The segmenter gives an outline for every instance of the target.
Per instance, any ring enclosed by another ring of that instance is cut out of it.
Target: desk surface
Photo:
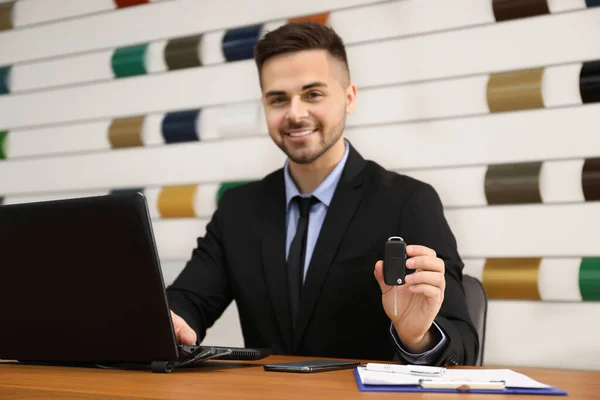
[[[165,374],[155,374],[148,372],[61,367],[50,367],[0,364],[0,399],[16,398],[39,399],[53,399],[58,398],[66,400],[83,399],[190,399],[197,400],[201,398],[246,399],[345,399],[411,399],[512,400],[566,398],[562,396],[501,395],[459,394],[371,393],[358,391],[352,370],[347,370],[309,374],[265,372],[261,366],[266,363],[298,360],[301,358],[273,356],[261,361],[237,363],[221,361],[212,361],[199,368]],[[587,372],[510,368],[536,379],[567,391],[570,399],[586,400],[598,399],[600,395],[600,372]]]

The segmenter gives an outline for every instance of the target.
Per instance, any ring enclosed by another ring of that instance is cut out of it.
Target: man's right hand
[[[172,311],[170,311],[173,323],[174,330],[176,335],[177,343],[185,345],[195,345],[197,338],[196,332],[192,329],[189,326],[183,319]]]

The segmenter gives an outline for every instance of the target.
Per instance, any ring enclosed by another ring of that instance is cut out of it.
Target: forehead
[[[332,64],[336,61],[324,50],[307,50],[279,55],[269,58],[263,65],[261,76],[262,82],[262,88],[264,92],[272,90],[284,90],[289,91],[298,90],[305,84],[318,81],[330,83],[335,80],[333,68]]]

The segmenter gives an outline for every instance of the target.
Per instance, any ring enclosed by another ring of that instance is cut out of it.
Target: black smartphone
[[[264,365],[264,371],[284,372],[307,373],[330,371],[348,369],[357,367],[361,364],[355,361],[329,360],[305,360],[301,361],[278,363]]]

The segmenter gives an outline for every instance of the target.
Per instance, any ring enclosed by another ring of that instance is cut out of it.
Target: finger
[[[175,333],[177,340],[180,344],[189,345],[195,345],[197,338],[197,336],[194,330],[190,328],[188,324],[183,319],[173,312],[171,311],[172,320]]]
[[[392,286],[387,285],[384,281],[383,270],[383,261],[380,260],[376,262],[374,272],[375,277],[380,286],[382,293],[386,293]]]
[[[443,274],[445,271],[445,264],[442,259],[429,256],[419,256],[412,258],[408,259],[406,263],[406,267],[410,269],[422,270],[439,272]]]
[[[424,271],[420,271],[406,276],[405,280],[407,284],[412,285],[425,284],[437,287],[443,290],[445,287],[445,279],[444,275],[438,272]]]
[[[434,250],[422,245],[408,245],[406,248],[407,255],[410,257],[423,256],[427,256],[436,257],[436,253]]]
[[[443,293],[440,288],[431,285],[423,284],[413,285],[409,286],[409,291],[416,294],[422,294],[427,297],[432,299],[441,300]]]

